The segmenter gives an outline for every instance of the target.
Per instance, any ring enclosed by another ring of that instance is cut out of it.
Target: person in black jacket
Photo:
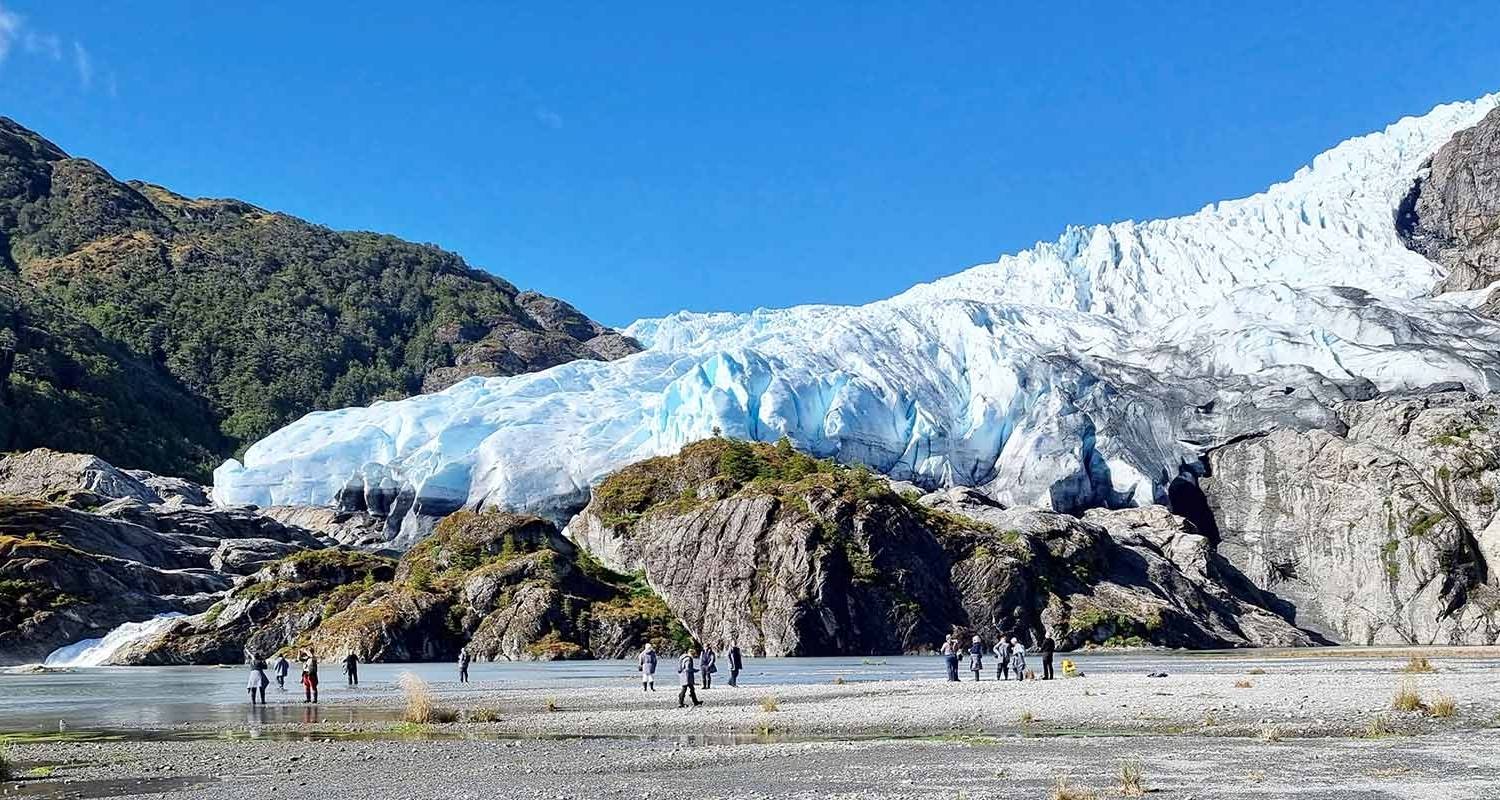
[[[347,685],[351,687],[357,687],[359,682],[358,675],[358,661],[357,657],[353,652],[349,652],[344,660],[344,670],[346,674]]]
[[[1042,642],[1040,648],[1043,664],[1043,680],[1051,680],[1054,678],[1053,667],[1053,657],[1055,649],[1055,641],[1049,636],[1045,636]]]
[[[732,687],[737,687],[737,679],[738,675],[743,668],[742,654],[736,643],[732,644],[727,654],[730,672],[728,685]]]

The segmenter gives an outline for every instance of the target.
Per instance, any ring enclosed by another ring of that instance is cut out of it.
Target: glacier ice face
[[[1068,229],[1060,238],[862,307],[805,306],[740,314],[683,312],[629,326],[645,351],[613,362],[573,362],[526,376],[467,380],[437,394],[307,415],[215,470],[215,497],[221,502],[267,505],[344,503],[418,520],[465,506],[528,510],[561,519],[586,501],[590,485],[625,463],[672,452],[719,429],[732,436],[772,441],[784,435],[807,452],[859,463],[925,486],[980,485],[999,500],[1063,509],[1162,502],[1174,480],[1192,480],[1205,448],[1273,426],[1337,427],[1329,406],[1343,399],[1455,380],[1479,392],[1500,388],[1500,325],[1471,311],[1469,299],[1424,297],[1442,277],[1439,267],[1406,249],[1395,232],[1394,211],[1428,155],[1500,102],[1496,96],[1452,104],[1334,147],[1287,181],[1248,198],[1214,204],[1189,217]]]

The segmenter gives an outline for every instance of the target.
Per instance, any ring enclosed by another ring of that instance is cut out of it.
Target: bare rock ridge
[[[1436,292],[1482,289],[1500,279],[1500,107],[1488,113],[1480,123],[1459,133],[1435,153],[1397,211],[1397,227],[1408,247],[1450,270]],[[1492,313],[1498,301],[1492,300],[1487,305]]]
[[[1259,591],[1221,578],[1228,567],[1189,522],[1160,508],[1091,513],[1083,519],[1048,511],[1002,508],[979,493],[963,489],[922,497],[902,496],[880,477],[798,454],[789,447],[713,439],[690,445],[676,456],[651,460],[622,469],[598,488],[593,501],[568,527],[568,534],[616,571],[639,571],[694,637],[715,647],[735,642],[752,652],[774,655],[818,655],[931,651],[953,630],[978,633],[991,642],[1002,633],[1033,643],[1050,633],[1064,649],[1091,644],[1152,644],[1189,647],[1308,644],[1323,641],[1263,607]]]

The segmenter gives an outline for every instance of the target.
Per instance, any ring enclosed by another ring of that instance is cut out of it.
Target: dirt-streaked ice
[[[771,441],[786,434],[798,447],[927,485],[982,484],[998,499],[1064,508],[1162,501],[1174,480],[1192,481],[1204,448],[1273,425],[1337,427],[1328,406],[1343,398],[1454,380],[1481,392],[1500,388],[1500,326],[1469,311],[1467,301],[1424,297],[1442,276],[1441,268],[1403,247],[1394,227],[1394,210],[1431,153],[1500,102],[1493,94],[1474,102],[1455,103],[1338,145],[1288,180],[1252,197],[1214,204],[1188,217],[1068,229],[1059,239],[861,307],[806,306],[741,314],[684,312],[629,327],[647,350],[614,362],[574,362],[527,376],[466,380],[441,393],[309,415],[266,438],[215,471],[215,498],[225,503],[328,504],[350,490],[401,515],[467,505],[532,510],[560,517],[587,499],[589,485],[625,463],[669,452],[713,432]]]

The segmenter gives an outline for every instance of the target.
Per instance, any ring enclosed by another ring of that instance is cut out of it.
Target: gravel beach
[[[1405,654],[1393,652],[1356,657],[1220,658],[1191,672],[1158,677],[1116,672],[1045,682],[883,681],[711,689],[701,693],[703,707],[679,710],[674,685],[649,694],[624,679],[606,686],[533,689],[435,683],[430,687],[437,706],[483,722],[414,725],[393,721],[403,697],[391,683],[334,691],[300,723],[267,721],[248,711],[245,724],[181,725],[166,729],[118,732],[122,740],[74,740],[74,731],[47,742],[31,736],[9,744],[10,755],[22,771],[40,768],[49,778],[6,785],[5,796],[344,797],[1048,797],[1060,778],[1102,797],[1120,797],[1120,764],[1137,761],[1152,797],[1480,798],[1500,795],[1500,673],[1488,657],[1434,657],[1432,673],[1404,673]],[[1414,711],[1392,707],[1402,689],[1413,690],[1420,704]]]

